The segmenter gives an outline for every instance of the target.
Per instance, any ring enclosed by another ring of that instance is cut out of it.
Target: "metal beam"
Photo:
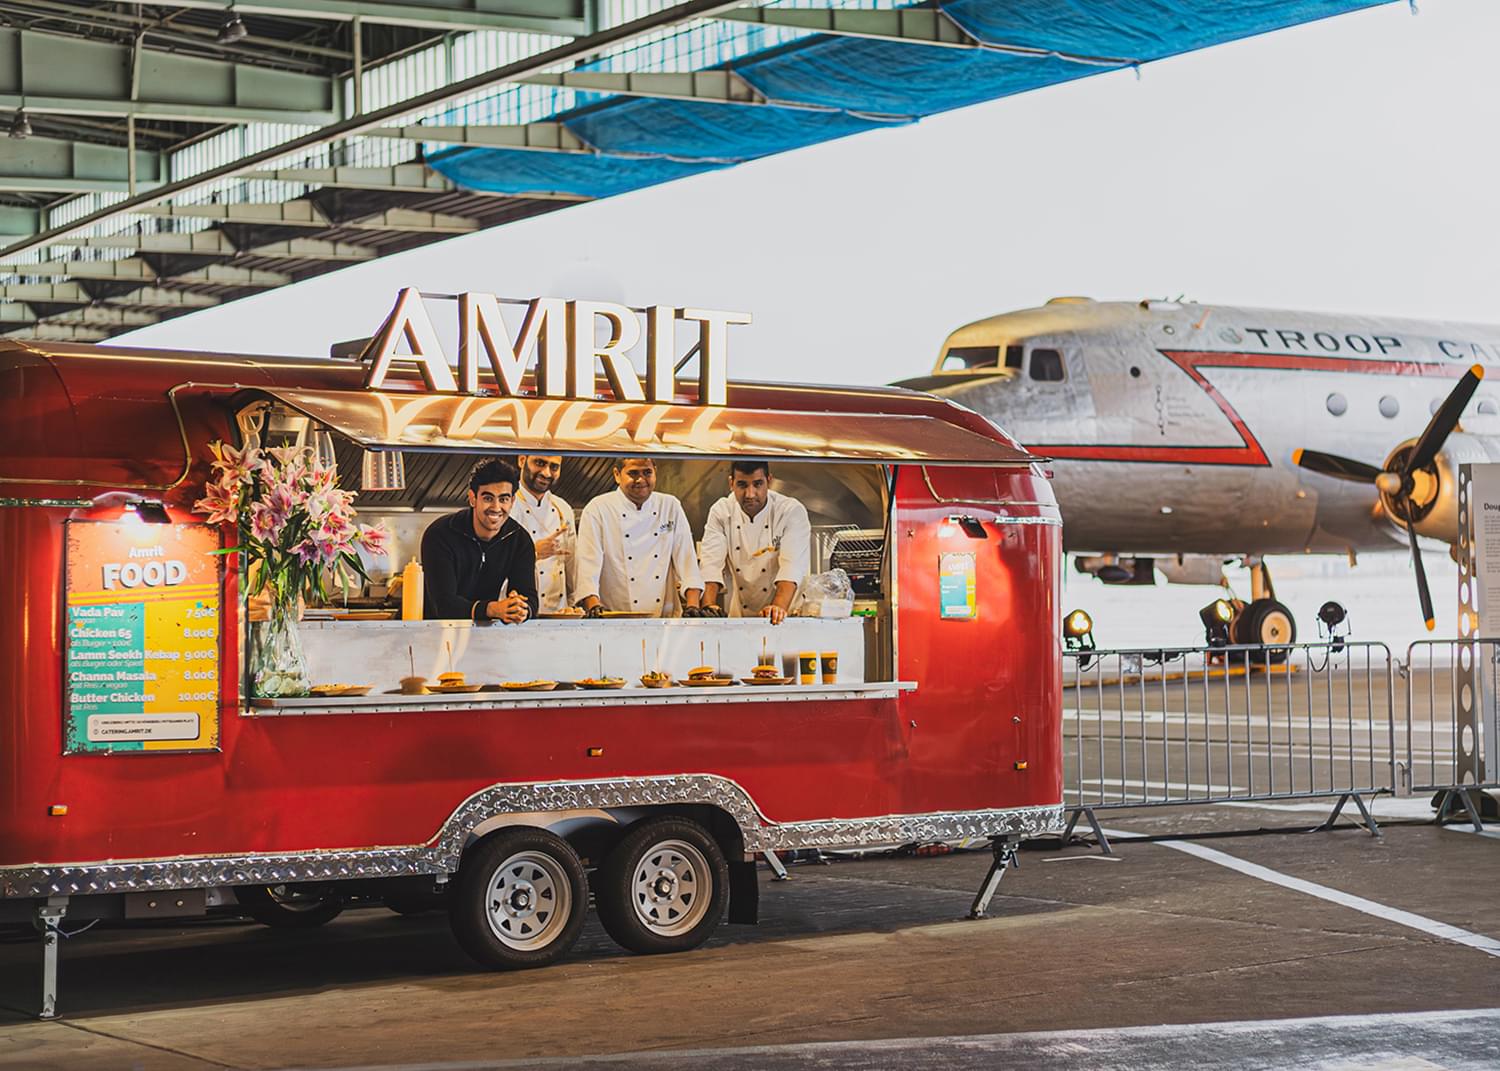
[[[361,246],[310,238],[301,238],[244,248],[237,246],[222,232],[214,229],[195,232],[181,232],[130,234],[77,238],[59,242],[60,246],[77,246],[95,248],[132,249],[143,253],[233,257],[238,255],[292,259],[320,259],[340,261],[362,261],[374,259],[379,255],[376,250]]]
[[[463,217],[399,208],[377,213],[362,219],[336,222],[324,217],[310,201],[294,200],[286,202],[263,204],[244,203],[152,206],[143,210],[144,214],[166,218],[208,220],[221,224],[239,224],[251,226],[301,227],[321,229],[340,228],[369,231],[456,234],[470,233],[481,228],[477,221]]]
[[[385,167],[288,168],[248,172],[239,177],[246,179],[393,193],[449,193],[457,189],[450,181],[424,164],[412,163]]]
[[[175,290],[158,287],[145,287],[127,293],[101,298],[106,305],[158,309],[192,309],[213,307],[220,304],[220,298],[187,290]],[[66,286],[71,284],[53,284]]]
[[[337,115],[339,94],[332,78],[147,49],[141,50],[138,64],[132,64],[132,45],[9,28],[0,29],[0,110],[22,107],[33,113],[118,116],[218,124],[257,121],[308,125],[333,122]]]
[[[711,17],[716,19],[774,26],[838,36],[851,36],[919,45],[971,49],[980,47],[978,42],[939,11],[931,9],[870,10],[840,9],[761,8],[751,7],[721,12]],[[1021,50],[1045,55],[1045,50]]]
[[[77,308],[45,316],[41,322],[47,324],[100,327],[144,327],[160,322],[161,317],[145,311],[98,305]]]
[[[488,0],[426,0],[419,4],[388,3],[383,0],[125,0],[132,4],[172,7],[223,10],[231,7],[241,15],[264,14],[317,20],[350,21],[357,17],[367,24],[398,25],[452,31],[479,30],[503,30],[577,36],[588,32],[583,4],[573,0],[513,0],[510,4]]]
[[[696,102],[752,105],[765,104],[765,98],[740,76],[730,71],[715,70],[672,73],[654,73],[575,71],[540,74],[517,79],[518,83],[587,92]]]
[[[15,331],[6,332],[5,337],[21,340],[97,343],[106,340],[112,332],[98,327],[38,323]]]
[[[258,268],[251,269],[228,264],[213,264],[201,268],[174,274],[169,281],[175,285],[209,285],[244,288],[273,288],[290,284],[296,280],[288,274]]]
[[[593,153],[592,149],[562,124],[555,122],[537,122],[528,124],[467,126],[453,125],[417,125],[369,130],[363,136],[431,143],[533,151],[572,153]]]
[[[113,261],[57,260],[38,263],[0,264],[0,274],[6,274],[44,278],[76,279],[100,281],[138,281],[145,283],[158,282],[158,274],[144,261],[136,256]],[[262,269],[251,269],[225,264],[213,264],[204,267],[189,269],[160,279],[182,285],[212,285],[255,288],[270,288],[289,284],[295,281],[292,276]]]
[[[40,229],[41,213],[37,208],[5,205],[0,207],[0,236],[11,237],[23,237],[35,233]],[[0,188],[5,188],[1,179]],[[4,165],[0,165],[2,171]]]
[[[689,0],[466,79],[456,81],[380,109],[353,116],[184,179],[172,181],[148,193],[133,196],[0,250],[0,259],[43,249],[63,236],[130,213],[146,205],[161,203],[179,194],[245,174],[295,154],[359,134],[491,87],[571,63],[671,26],[706,17],[733,6],[739,0]]]
[[[64,282],[62,283],[40,283],[0,285],[0,301],[87,305],[93,301],[93,297],[76,283]]]
[[[0,141],[0,189],[14,191],[129,192],[129,151],[120,147],[34,136],[21,140],[8,138]],[[137,186],[144,187],[159,185],[165,173],[164,158],[159,152],[138,149],[135,154]],[[25,233],[35,233],[35,226]]]
[[[39,318],[30,307],[23,303],[11,302],[0,303],[0,323],[7,324],[28,324],[35,323]]]

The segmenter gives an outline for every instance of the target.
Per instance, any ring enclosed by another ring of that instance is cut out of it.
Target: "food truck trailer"
[[[1061,828],[1060,515],[1042,463],[973,411],[913,391],[728,381],[723,371],[725,317],[700,310],[646,310],[651,357],[644,383],[578,331],[536,330],[535,318],[603,319],[627,335],[611,305],[532,301],[522,331],[538,361],[525,371],[490,298],[462,295],[457,376],[414,291],[360,354],[322,359],[224,355],[40,342],[0,341],[0,800],[0,922],[35,926],[42,936],[42,1014],[54,1015],[57,937],[83,920],[187,917],[236,906],[273,925],[317,925],[352,899],[445,904],[458,942],[487,967],[543,966],[569,951],[591,902],[613,938],[633,952],[682,951],[701,944],[721,920],[757,919],[757,856],[794,850],[988,839],[995,856],[974,908],[981,915],[1020,839]],[[562,455],[561,491],[577,505],[609,488],[611,457],[653,456],[661,489],[679,497],[697,535],[733,458],[768,458],[777,488],[804,501],[814,528],[814,570],[842,567],[853,577],[858,614],[756,618],[553,618],[513,625],[399,619],[371,588],[306,612],[297,627],[311,678],[348,694],[257,697],[246,672],[250,633],[235,531],[197,514],[214,443],[328,445],[363,520],[388,524],[395,549],[371,574],[398,573],[432,519],[463,505],[469,467],[483,455]],[[696,316],[698,375],[683,378],[669,339]],[[403,694],[402,678],[437,676],[461,671],[469,690]],[[767,663],[786,669],[766,687],[750,671]],[[387,473],[387,490],[361,487],[370,471]],[[807,675],[807,652],[837,658]],[[683,688],[690,666],[715,672]]]

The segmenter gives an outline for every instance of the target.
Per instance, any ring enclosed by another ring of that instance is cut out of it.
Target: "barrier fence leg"
[[[1444,825],[1450,813],[1456,811],[1455,802],[1461,803],[1475,831],[1482,832],[1485,828],[1468,790],[1460,788],[1450,788],[1443,791],[1435,820],[1438,825]]]
[[[66,913],[66,898],[50,898],[46,904],[38,907],[35,912],[34,923],[43,940],[42,986],[40,1007],[38,1017],[42,1019],[56,1018],[58,959],[58,947],[61,921]]]
[[[768,865],[773,872],[775,881],[787,881],[790,876],[785,866],[774,851],[768,850],[762,853]]]
[[[992,862],[968,915],[969,919],[981,919],[985,917],[989,905],[1003,878],[1007,866],[1019,866],[1017,854],[1020,841],[1019,835],[1004,835],[992,841]]]
[[[1081,816],[1086,816],[1094,834],[1102,854],[1108,856],[1113,856],[1112,848],[1108,839],[1098,822],[1092,807],[1078,807],[1071,810],[1062,838],[1062,846],[1067,847],[1073,842],[1075,826]]]
[[[1381,834],[1376,821],[1359,793],[1345,793],[1339,797],[1329,817],[1320,825],[1314,828],[1314,832],[1327,831],[1333,829],[1346,803],[1352,799],[1356,805],[1361,815],[1360,823],[1376,838],[1380,838]]]

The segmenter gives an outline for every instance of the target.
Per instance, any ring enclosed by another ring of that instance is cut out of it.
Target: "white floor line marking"
[[[1184,841],[1164,840],[1156,843],[1261,880],[1328,901],[1356,911],[1463,945],[1500,958],[1500,940],[1493,938],[1329,887],[1287,875],[1271,869],[1198,844]],[[1127,840],[1140,838],[1140,834],[1105,830],[1106,835],[1112,839]]]

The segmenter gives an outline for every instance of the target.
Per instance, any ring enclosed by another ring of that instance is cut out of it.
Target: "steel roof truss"
[[[88,305],[93,299],[91,295],[76,283],[70,282],[60,283],[36,283],[0,285],[0,301]]]
[[[867,10],[845,9],[756,8],[751,7],[722,12],[709,17],[723,20],[762,24],[838,36],[852,36],[911,44],[955,48],[977,48],[980,44],[941,12],[933,9]]]
[[[129,234],[64,239],[58,245],[138,250],[143,253],[153,253],[232,256],[239,255],[293,259],[320,259],[346,261],[373,260],[377,252],[366,247],[312,238],[298,238],[245,248],[236,245],[222,232],[213,229],[195,232],[177,232]]]
[[[455,190],[454,185],[441,175],[419,162],[385,167],[288,168],[247,172],[241,177],[245,179],[394,193],[449,193]]]
[[[375,129],[365,132],[363,136],[407,140],[427,143],[563,153],[592,153],[592,149],[562,124],[555,122],[539,122],[530,124],[469,126],[453,125],[418,125]]]
[[[658,73],[574,71],[540,74],[518,79],[518,83],[597,93],[707,103],[754,105],[766,103],[762,95],[735,72],[724,70]]]
[[[66,192],[129,192],[129,152],[122,147],[34,136],[23,139],[6,138],[0,141],[0,189]],[[138,149],[135,154],[137,189],[147,189],[161,183],[165,164],[160,152]],[[26,234],[36,233],[33,226]]]
[[[424,0],[419,4],[388,3],[383,0],[193,0],[125,0],[136,5],[221,10],[232,8],[241,15],[267,14],[285,17],[347,22],[357,17],[368,24],[396,25],[452,31],[477,30],[503,30],[577,36],[590,32],[588,6],[583,0],[451,0]]]
[[[463,217],[408,209],[394,208],[358,220],[334,221],[323,216],[312,203],[303,199],[279,203],[259,204],[158,205],[144,208],[142,214],[168,218],[208,220],[222,224],[234,224],[328,229],[336,227],[370,231],[456,234],[469,233],[480,228],[477,221]]]

